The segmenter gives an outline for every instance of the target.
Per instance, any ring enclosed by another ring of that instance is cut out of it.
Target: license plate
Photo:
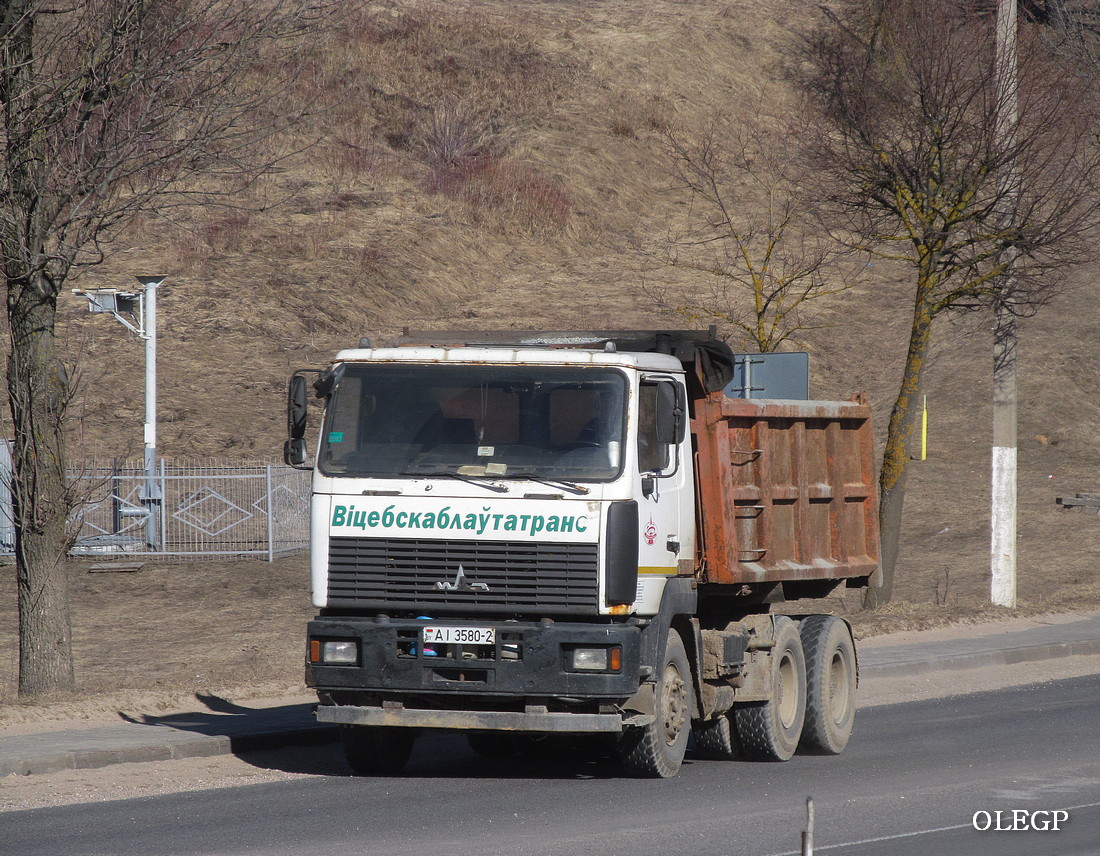
[[[450,644],[491,645],[495,644],[495,628],[487,627],[462,627],[432,626],[422,628],[422,641],[424,645],[435,644]]]

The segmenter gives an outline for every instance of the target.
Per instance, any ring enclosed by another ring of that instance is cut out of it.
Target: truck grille
[[[466,614],[512,612],[571,613],[592,613],[598,606],[598,544],[582,544],[333,537],[329,545],[328,606],[367,608],[403,608],[437,612],[448,607]],[[468,586],[460,584],[459,591],[440,587],[436,583],[454,586],[460,565]]]

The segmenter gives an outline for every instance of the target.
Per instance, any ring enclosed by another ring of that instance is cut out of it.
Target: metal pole
[[[1017,585],[1017,368],[1016,364],[1017,334],[1016,318],[1010,305],[1015,282],[1012,266],[1015,250],[1009,248],[1008,271],[1003,277],[995,310],[994,345],[991,540],[991,603],[1011,608],[1016,607]],[[1017,0],[998,0],[996,23],[996,71],[999,94],[996,136],[998,145],[1008,150],[1015,145],[1018,119]],[[998,195],[1007,220],[1013,216],[1013,169],[1001,178]]]
[[[145,408],[146,416],[144,428],[145,502],[148,513],[146,524],[146,539],[151,550],[158,550],[161,545],[159,519],[159,509],[162,497],[157,480],[156,449],[156,399],[157,393],[156,380],[157,376],[156,355],[157,338],[156,319],[156,288],[162,284],[164,277],[137,277],[144,287],[143,312],[142,320],[146,347],[145,364]]]
[[[119,535],[122,525],[120,492],[121,488],[121,481],[119,473],[118,458],[113,456],[112,461],[111,496],[112,504],[112,534],[116,536]]]
[[[265,480],[267,520],[268,562],[274,562],[274,501],[272,489],[272,469],[270,465],[266,465],[266,476]]]
[[[813,797],[807,798],[807,827],[802,836],[802,856],[813,856],[814,846],[814,808]]]
[[[164,499],[167,494],[167,478],[165,460],[159,459],[159,486],[161,501],[161,524],[160,533],[162,549],[166,549],[168,544],[168,530],[167,515],[163,513],[163,507]]]

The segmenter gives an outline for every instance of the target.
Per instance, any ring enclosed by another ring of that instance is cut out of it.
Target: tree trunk
[[[923,372],[926,364],[931,335],[932,309],[927,299],[918,297],[915,307],[910,339],[901,386],[891,414],[879,480],[879,513],[881,586],[865,589],[864,608],[874,608],[890,601],[893,593],[894,573],[899,550],[901,526],[909,462],[912,456],[911,446],[923,388]]]
[[[67,520],[71,507],[67,487],[62,418],[68,395],[67,381],[55,354],[56,293],[48,277],[39,273],[23,278],[7,277],[11,343],[8,371],[8,394],[14,429],[12,490],[14,514],[19,616],[19,695],[35,695],[73,689],[74,676],[66,559],[68,549]]]

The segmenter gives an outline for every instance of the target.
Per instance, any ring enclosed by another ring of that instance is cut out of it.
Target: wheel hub
[[[665,742],[670,746],[675,743],[685,725],[687,716],[686,693],[685,683],[677,670],[671,665],[665,670],[663,700],[661,713],[663,730]]]

